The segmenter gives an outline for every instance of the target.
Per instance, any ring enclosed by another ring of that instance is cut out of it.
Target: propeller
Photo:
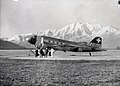
[[[45,38],[41,37],[41,41],[42,47],[44,44],[44,39]]]
[[[38,35],[38,31],[37,34],[33,36],[32,37],[27,39],[27,43],[28,42],[33,45],[37,48],[36,45],[37,37]],[[32,52],[35,56],[37,54],[33,51],[31,50],[33,49],[29,49],[31,53]]]

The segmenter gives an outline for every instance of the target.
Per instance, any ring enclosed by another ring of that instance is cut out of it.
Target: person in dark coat
[[[49,53],[48,48],[46,48],[45,51],[45,57],[49,56],[48,55],[48,51]]]
[[[40,49],[40,53],[41,57],[45,57],[45,49]]]
[[[38,49],[36,49],[35,52],[35,57],[39,56]]]

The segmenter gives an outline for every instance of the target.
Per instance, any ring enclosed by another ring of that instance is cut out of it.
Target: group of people
[[[54,49],[53,48],[47,49],[49,48],[40,48],[42,49],[37,50],[39,49],[35,50],[36,55],[35,53],[35,55],[36,57],[40,56],[38,57],[45,57],[49,56],[53,57],[54,51]]]

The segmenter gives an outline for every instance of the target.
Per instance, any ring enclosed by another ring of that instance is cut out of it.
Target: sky
[[[100,24],[104,26],[112,26],[118,28],[120,28],[120,8],[117,7],[117,1],[115,0],[0,0],[0,7],[1,5],[0,14],[0,37],[10,37],[14,36],[18,34],[24,34],[41,32],[45,31],[48,29],[59,29],[67,25],[74,23],[83,23]]]

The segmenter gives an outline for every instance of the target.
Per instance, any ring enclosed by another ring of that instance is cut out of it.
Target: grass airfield
[[[67,54],[60,52],[56,52],[54,58],[49,57],[47,58],[38,58],[40,57],[35,58],[31,53],[29,57],[27,55],[31,52],[27,51],[10,51],[12,52],[4,51],[0,51],[0,85],[3,86],[3,85],[10,86],[120,86],[120,51],[110,51],[102,53],[103,52],[97,53],[93,53],[93,56],[90,57],[88,53],[67,53]]]

